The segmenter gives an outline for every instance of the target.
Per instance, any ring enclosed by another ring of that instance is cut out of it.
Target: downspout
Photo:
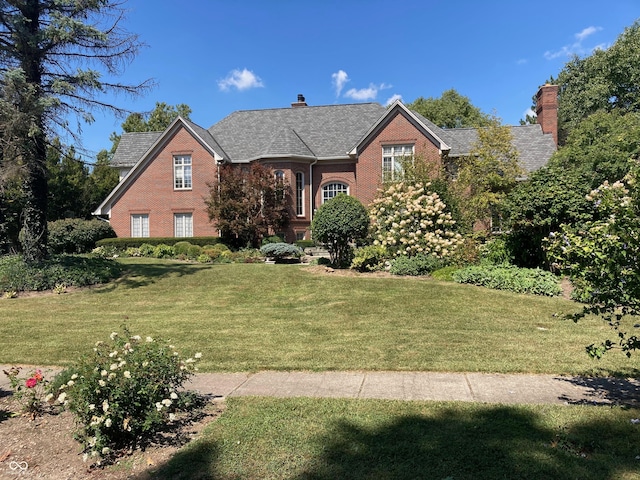
[[[318,161],[317,157],[310,165],[309,171],[310,189],[310,221],[313,221],[314,207],[315,195],[313,191],[313,167]]]

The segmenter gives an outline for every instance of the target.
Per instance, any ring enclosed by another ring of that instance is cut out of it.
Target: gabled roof
[[[252,161],[261,158],[277,156],[311,156],[318,159],[327,158],[346,158],[349,152],[359,139],[380,117],[386,110],[378,103],[353,104],[240,111],[234,112],[207,130],[214,137],[227,154],[225,160],[235,163]]]
[[[163,144],[182,127],[191,133],[197,141],[207,148],[216,160],[222,160],[224,152],[207,131],[196,124],[179,116],[171,124],[164,132],[142,132],[126,133],[122,136],[114,157],[111,161],[112,165],[131,168],[121,181],[93,213],[95,215],[104,215],[110,210],[112,200],[117,197],[122,190],[133,182],[141,169]]]
[[[431,139],[441,152],[446,152],[450,150],[450,146],[442,139],[438,132],[439,128],[425,118],[410,110],[398,99],[392,104],[391,104],[370,128],[366,132],[351,149],[351,153],[355,154],[359,148],[366,144],[398,114],[402,114],[417,128],[426,136]]]

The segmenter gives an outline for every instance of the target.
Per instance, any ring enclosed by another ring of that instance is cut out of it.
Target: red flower
[[[31,388],[35,387],[38,381],[35,377],[30,377],[32,378],[27,379],[25,383],[25,384],[27,388]]]

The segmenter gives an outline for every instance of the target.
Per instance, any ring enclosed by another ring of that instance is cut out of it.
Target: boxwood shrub
[[[481,265],[479,266],[471,266],[458,270],[453,273],[453,278],[456,282],[476,285],[495,289],[513,291],[511,292],[551,296],[561,295],[562,291],[558,280],[552,273],[538,269],[519,268],[514,266],[503,266]]]

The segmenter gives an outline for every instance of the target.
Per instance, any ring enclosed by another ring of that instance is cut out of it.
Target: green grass
[[[159,467],[152,476],[159,479],[296,479],[300,480],[367,479],[484,479],[535,479],[628,480],[640,478],[637,456],[640,452],[640,428],[629,421],[640,414],[640,410],[604,407],[564,406],[513,406],[464,403],[297,399],[230,398],[226,411],[220,419],[208,426],[201,437],[181,450],[166,464]]]
[[[233,264],[201,265],[149,259],[124,259],[130,274],[114,284],[72,293],[0,300],[0,363],[22,363],[44,365],[69,365],[98,340],[106,339],[110,332],[127,323],[134,334],[165,337],[187,355],[203,351],[202,371],[310,370],[388,370],[522,372],[565,374],[637,374],[637,356],[630,359],[613,352],[600,361],[590,360],[583,348],[612,334],[599,319],[588,319],[577,324],[560,318],[562,314],[579,308],[577,304],[562,299],[515,294],[456,284],[415,278],[348,277],[314,273],[296,265]]]

